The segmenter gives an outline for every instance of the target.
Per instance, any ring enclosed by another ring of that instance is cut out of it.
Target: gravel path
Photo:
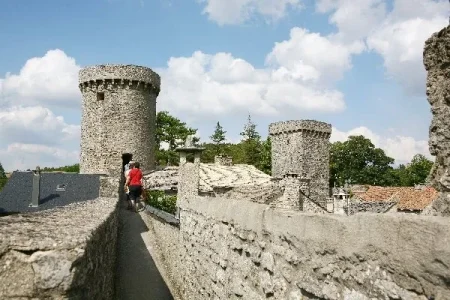
[[[119,213],[119,219],[118,256],[116,278],[116,300],[154,300],[172,300],[173,298],[167,286],[157,268],[148,250],[149,246],[147,233],[148,229],[146,225],[139,214],[126,210],[125,206],[122,206]]]

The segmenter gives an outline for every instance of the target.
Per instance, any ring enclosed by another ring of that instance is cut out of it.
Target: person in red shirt
[[[135,210],[137,213],[138,209],[136,204],[138,200],[142,193],[142,182],[143,174],[141,170],[140,169],[140,164],[139,162],[135,162],[134,167],[128,174],[127,179],[125,184],[125,188],[127,188],[128,186],[130,200],[131,202],[131,208]]]

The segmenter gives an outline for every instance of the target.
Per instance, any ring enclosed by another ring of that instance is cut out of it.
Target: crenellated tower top
[[[79,71],[79,87],[82,93],[85,87],[115,85],[140,87],[150,90],[157,95],[159,94],[161,81],[160,76],[151,69],[147,67],[132,65],[108,64],[103,65],[98,65],[86,67]]]
[[[269,133],[271,136],[299,132],[314,134],[319,137],[319,136],[323,136],[325,138],[329,138],[331,134],[332,129],[331,125],[327,123],[314,120],[292,120],[290,121],[285,121],[281,122],[273,123],[269,125]]]

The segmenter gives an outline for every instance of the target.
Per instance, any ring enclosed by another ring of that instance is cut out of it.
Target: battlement
[[[148,92],[154,94],[158,96],[160,91],[159,87],[155,86],[153,83],[149,83],[145,82],[126,79],[98,79],[84,82],[79,84],[79,88],[82,93],[91,91],[95,92],[114,91],[118,89],[131,89],[142,92]]]
[[[105,65],[101,65],[91,66],[81,69],[79,73],[79,86],[83,93],[83,89],[101,86],[105,87],[110,86],[121,86],[125,88],[130,87],[138,87],[149,88],[155,90],[156,94],[159,94],[161,81],[159,75],[149,68],[140,66],[132,65],[107,64]]]
[[[314,120],[290,120],[292,121],[287,121],[272,123],[269,126],[269,135],[273,136],[288,133],[299,132],[303,132],[309,135],[313,135],[319,137],[329,138],[331,134],[332,130],[331,125],[327,123]]]

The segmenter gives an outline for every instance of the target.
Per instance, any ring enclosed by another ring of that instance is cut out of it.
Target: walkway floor
[[[157,268],[149,252],[148,229],[146,225],[139,214],[127,210],[123,204],[120,209],[119,216],[118,255],[116,278],[116,300],[172,300],[173,298],[167,286]]]

